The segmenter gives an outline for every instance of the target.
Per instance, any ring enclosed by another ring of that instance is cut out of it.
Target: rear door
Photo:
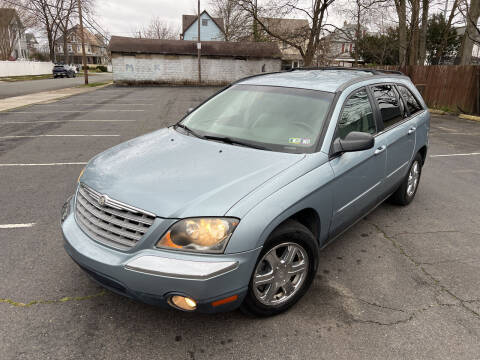
[[[329,161],[335,176],[332,182],[333,196],[333,211],[330,229],[330,238],[335,236],[355,221],[378,202],[379,194],[385,173],[386,155],[386,145],[381,138],[375,136],[375,146],[371,149],[355,152],[347,152],[333,158]],[[338,121],[335,135],[332,142],[337,138],[344,139],[348,133],[354,131],[365,132],[375,135],[378,127],[377,120],[371,98],[366,88],[362,88],[353,92],[345,101]]]
[[[384,195],[392,192],[405,176],[408,170],[408,166],[412,157],[415,146],[415,121],[410,118],[407,109],[394,84],[378,84],[370,86],[381,121],[382,130],[381,134],[386,143],[387,148],[386,155],[386,173],[385,182],[383,188]]]

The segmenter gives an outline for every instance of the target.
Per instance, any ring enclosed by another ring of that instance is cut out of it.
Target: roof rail
[[[306,70],[332,70],[353,71],[361,71],[370,73],[376,75],[386,74],[390,74],[405,75],[403,72],[394,70],[372,69],[365,68],[347,67],[335,66],[332,66],[328,67],[315,67],[293,68],[288,71]]]

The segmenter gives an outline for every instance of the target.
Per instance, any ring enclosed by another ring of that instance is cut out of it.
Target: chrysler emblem
[[[106,202],[107,198],[106,195],[101,195],[98,199],[98,203],[100,206],[104,206]]]

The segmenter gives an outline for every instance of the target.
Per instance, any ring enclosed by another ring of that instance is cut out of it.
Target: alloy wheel
[[[420,166],[418,161],[415,161],[412,165],[409,172],[406,193],[407,191],[407,196],[411,197],[414,194],[417,187],[420,175]]]
[[[269,306],[282,304],[292,297],[299,291],[307,276],[309,265],[307,252],[301,245],[291,242],[287,242],[278,245],[269,250],[262,258],[256,267],[252,283],[255,297],[263,304]]]

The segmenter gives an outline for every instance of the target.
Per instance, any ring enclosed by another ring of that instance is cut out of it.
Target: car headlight
[[[229,239],[239,222],[237,218],[190,218],[181,220],[171,226],[165,235],[157,242],[156,246],[160,248],[164,248],[189,251],[196,251],[210,253],[222,253],[227,245]]]
[[[78,183],[79,183],[82,176],[86,168],[85,166],[81,171],[78,177],[77,182]]]

